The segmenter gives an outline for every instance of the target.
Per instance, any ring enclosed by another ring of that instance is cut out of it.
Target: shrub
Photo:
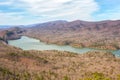
[[[63,80],[70,80],[70,79],[67,75],[65,76],[64,76]]]

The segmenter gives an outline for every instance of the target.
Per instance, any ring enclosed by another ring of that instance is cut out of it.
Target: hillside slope
[[[120,80],[120,58],[117,58],[113,55],[109,53],[101,52],[89,52],[85,54],[77,54],[68,52],[50,51],[23,51],[23,50],[0,43],[0,80]]]
[[[90,47],[102,49],[110,49],[114,50],[116,49],[120,49],[120,20],[113,21],[107,20],[109,21],[92,22],[91,22],[76,20],[77,21],[69,22],[51,22],[40,24],[38,24],[30,28],[27,28],[26,34],[23,34],[32,37],[37,38],[47,43],[63,45],[70,45],[76,47]]]
[[[5,44],[8,43],[8,40],[13,40],[22,38],[21,37],[21,33],[25,32],[25,30],[21,28],[17,27],[14,27],[12,28],[0,29],[0,42],[5,43]]]

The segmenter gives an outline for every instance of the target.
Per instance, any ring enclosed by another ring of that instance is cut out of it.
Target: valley
[[[0,33],[0,79],[3,80],[120,80],[120,56],[119,58],[120,52],[120,21],[118,20],[114,21],[110,21],[90,22],[77,20],[77,21],[68,22],[66,21],[56,21],[45,23],[32,25],[29,27],[19,27],[9,28],[2,30],[1,28]],[[112,50],[117,50],[115,51],[117,52],[113,53],[108,50],[114,51]],[[79,54],[83,52],[85,54]]]
[[[26,33],[24,35],[38,39],[46,43],[51,44],[66,45],[70,45],[74,47],[82,48],[86,47],[93,48],[102,49],[106,49],[115,50],[120,49],[120,22],[119,20],[113,21],[107,21],[91,22],[77,20],[75,21],[70,22],[62,21],[56,21],[40,24],[38,24],[30,28],[27,28]]]
[[[120,4],[120,0],[0,0],[0,80],[120,80]]]

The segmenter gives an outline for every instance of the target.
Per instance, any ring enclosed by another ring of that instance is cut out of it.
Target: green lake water
[[[54,50],[63,51],[67,51],[81,54],[84,53],[88,52],[89,51],[108,51],[108,50],[99,50],[95,49],[87,48],[75,48],[68,45],[60,46],[61,45],[49,44],[44,43],[39,40],[25,36],[22,36],[21,39],[15,40],[10,40],[9,39],[8,44],[13,46],[18,47],[24,50]],[[110,52],[111,52],[117,56],[119,56],[120,58],[120,50],[112,51],[109,50],[109,51]]]

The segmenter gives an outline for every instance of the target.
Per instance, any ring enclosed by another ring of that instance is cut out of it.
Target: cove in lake
[[[21,39],[15,40],[10,40],[9,39],[8,44],[13,46],[18,47],[24,50],[54,50],[63,51],[67,51],[77,53],[81,53],[79,54],[85,53],[89,51],[107,51],[111,52],[117,56],[120,56],[120,50],[113,51],[111,50],[112,51],[108,50],[101,50],[90,48],[75,48],[68,45],[61,46],[53,44],[48,44],[44,43],[39,40],[25,36],[22,36]]]

